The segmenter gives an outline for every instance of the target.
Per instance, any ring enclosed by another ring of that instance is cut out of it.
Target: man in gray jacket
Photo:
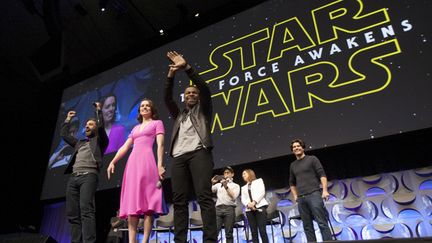
[[[104,153],[108,145],[109,140],[104,128],[100,103],[95,103],[96,107],[95,113],[97,118],[91,118],[86,121],[85,132],[85,139],[78,139],[70,134],[70,123],[77,113],[74,111],[69,111],[66,119],[61,128],[61,136],[65,142],[75,149],[65,171],[65,174],[71,174],[66,187],[66,203],[67,217],[71,227],[71,242],[86,242],[84,243],[96,242],[95,194],[98,184],[98,174],[100,170]]]
[[[213,160],[211,150],[213,146],[210,131],[211,131],[212,111],[211,94],[209,88],[206,83],[193,69],[179,53],[175,52],[168,52],[167,56],[172,62],[167,76],[167,80],[165,90],[165,103],[171,115],[175,120],[172,134],[170,142],[170,154],[173,158],[171,176],[173,194],[174,212],[174,221],[175,243],[185,243],[187,238],[188,224],[188,205],[190,192],[192,187],[195,189],[196,196],[201,209],[201,214],[203,222],[203,242],[217,242],[217,237],[215,204],[212,198],[211,185],[211,181],[213,169]],[[175,72],[180,69],[184,70],[194,84],[186,88],[184,92],[184,101],[185,105],[184,109],[180,110],[173,98],[173,84]]]

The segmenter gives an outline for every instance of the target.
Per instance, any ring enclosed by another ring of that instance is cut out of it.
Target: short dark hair
[[[88,118],[85,123],[86,125],[88,121],[94,121],[97,125],[97,119],[95,118]]]
[[[200,92],[200,91],[198,87],[194,84],[189,84],[185,89],[184,91],[186,91],[187,88],[195,88],[198,92],[199,94]]]
[[[227,170],[234,174],[234,171],[232,167],[228,166],[226,166],[223,171],[224,172]]]
[[[293,149],[293,144],[295,143],[299,143],[302,148],[305,149],[306,145],[305,146],[305,142],[300,139],[293,139],[290,145],[291,152]]]

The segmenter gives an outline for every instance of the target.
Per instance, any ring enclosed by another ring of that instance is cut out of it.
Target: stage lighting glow
[[[99,7],[102,12],[104,12],[106,10],[108,2],[108,0],[99,0]]]

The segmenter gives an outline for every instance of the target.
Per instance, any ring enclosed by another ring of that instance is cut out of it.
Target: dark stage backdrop
[[[294,138],[304,139],[308,144],[308,149],[316,149],[382,137],[432,127],[432,100],[429,95],[432,88],[430,57],[432,53],[430,19],[432,2],[411,0],[402,1],[366,0],[309,1],[301,0],[285,1],[273,0],[262,4],[148,53],[86,80],[65,90],[59,112],[57,128],[53,140],[52,149],[41,199],[63,197],[67,178],[63,173],[71,151],[59,137],[59,128],[69,110],[76,110],[78,114],[76,136],[83,137],[84,120],[93,114],[92,103],[111,93],[117,97],[115,124],[119,132],[109,136],[114,149],[105,156],[103,172],[115,153],[116,144],[121,144],[136,124],[137,107],[144,96],[153,100],[165,125],[167,137],[171,134],[172,121],[163,103],[163,89],[169,62],[165,57],[167,51],[174,50],[181,52],[209,84],[213,95],[214,115],[212,130],[215,146],[214,150],[215,168],[266,160],[290,154],[289,143]],[[100,190],[120,186],[123,166],[127,160],[122,160],[113,180],[107,181],[104,172],[101,176]],[[178,103],[182,102],[182,92],[189,82],[185,73],[178,73],[176,78],[175,93]]]

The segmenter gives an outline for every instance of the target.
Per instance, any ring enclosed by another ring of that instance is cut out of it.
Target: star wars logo
[[[396,35],[397,31],[406,32],[411,30],[412,26],[408,20],[391,23],[387,7],[366,11],[362,0],[337,0],[323,6],[313,9],[302,19],[298,17],[291,17],[273,25],[217,46],[209,55],[209,61],[212,67],[201,74],[211,87],[213,93],[212,97],[214,106],[217,107],[212,124],[212,132],[226,130],[255,123],[262,116],[280,117],[314,108],[316,103],[331,104],[380,92],[387,88],[392,80],[392,74],[387,59],[402,52]]]

